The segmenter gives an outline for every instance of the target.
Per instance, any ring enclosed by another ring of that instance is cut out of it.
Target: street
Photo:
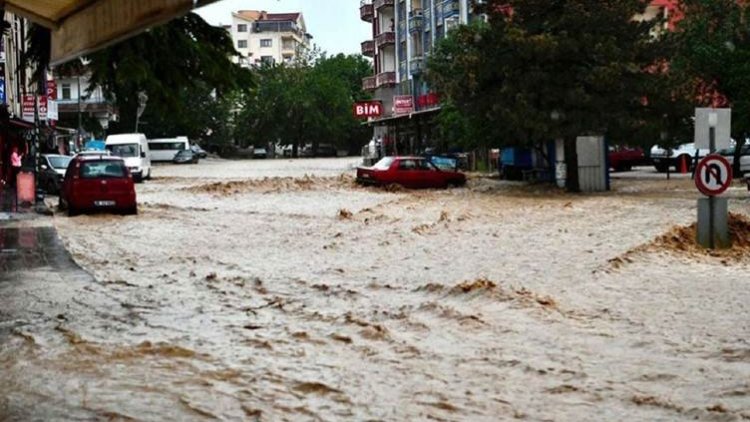
[[[668,237],[695,221],[697,190],[687,175],[676,175],[669,181],[649,167],[615,175],[612,193],[571,196],[548,185],[531,186],[472,175],[466,188],[419,191],[389,191],[355,186],[352,171],[359,158],[325,159],[225,161],[209,159],[197,165],[154,167],[152,180],[138,186],[139,216],[99,215],[70,218],[59,212],[52,218],[16,223],[16,229],[54,228],[75,262],[89,273],[53,282],[38,274],[33,288],[16,281],[10,271],[0,286],[0,413],[12,420],[455,420],[492,421],[512,419],[572,421],[629,420],[735,420],[750,419],[750,289],[750,248],[711,255],[689,248],[672,247]],[[750,195],[739,182],[730,191],[730,211],[750,215]],[[9,305],[1,302],[34,294],[34,306]]]

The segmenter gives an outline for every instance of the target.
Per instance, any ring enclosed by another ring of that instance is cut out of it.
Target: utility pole
[[[79,143],[81,139],[82,130],[82,126],[81,93],[81,89],[80,87],[81,83],[81,79],[79,74],[77,77],[77,111],[78,123],[76,141],[76,147],[79,147]]]

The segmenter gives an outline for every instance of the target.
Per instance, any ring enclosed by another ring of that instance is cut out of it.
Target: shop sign
[[[29,122],[35,122],[35,102],[37,97],[33,95],[24,95],[22,98],[22,119]],[[39,115],[41,120],[47,120],[47,96],[43,96],[39,98]]]
[[[359,118],[380,117],[383,113],[383,109],[381,101],[363,101],[355,103],[353,108],[355,117]]]
[[[409,95],[403,95],[399,96],[394,96],[394,114],[408,114],[414,112],[414,97]]]

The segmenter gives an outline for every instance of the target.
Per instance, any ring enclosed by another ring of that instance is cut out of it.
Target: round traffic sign
[[[732,180],[732,166],[726,158],[717,154],[711,154],[702,159],[697,165],[695,173],[695,183],[699,191],[705,195],[710,196],[718,196],[725,192],[731,184]]]

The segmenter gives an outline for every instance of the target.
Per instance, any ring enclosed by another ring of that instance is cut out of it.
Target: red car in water
[[[62,210],[66,209],[71,216],[90,211],[113,211],[128,214],[137,214],[137,207],[135,187],[133,178],[122,158],[105,155],[84,155],[75,157],[68,166],[63,182],[60,195],[59,205]]]
[[[370,167],[358,167],[356,177],[357,183],[371,185],[398,185],[409,188],[442,188],[465,185],[466,181],[465,175],[457,171],[441,170],[425,157],[385,157]]]
[[[609,147],[608,159],[610,168],[614,169],[614,171],[630,171],[635,166],[646,164],[645,154],[642,148],[617,145]]]

